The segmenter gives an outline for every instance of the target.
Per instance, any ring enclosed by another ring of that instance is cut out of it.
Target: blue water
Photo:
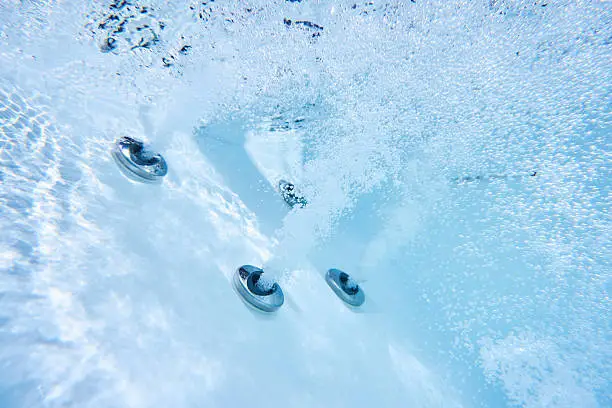
[[[129,1],[71,2],[9,0],[0,6],[0,407],[313,407],[606,407],[611,405],[612,339],[609,292],[612,254],[609,207],[612,175],[611,71],[612,7],[606,2],[482,1],[381,2],[299,1]],[[119,136],[139,137],[165,156],[170,170],[160,185],[140,184],[123,177],[109,151]],[[284,288],[285,305],[270,316],[247,308],[232,288],[232,275],[241,264],[259,265]],[[323,274],[332,267],[348,271],[366,292],[366,303],[358,310],[348,309],[327,286]],[[289,209],[276,190],[280,178],[293,181],[310,200],[306,208]]]

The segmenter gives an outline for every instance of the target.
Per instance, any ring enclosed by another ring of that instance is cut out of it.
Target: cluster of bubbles
[[[379,222],[394,239],[383,239],[384,255],[369,254],[368,262],[394,266],[418,252],[415,235],[443,238],[448,228],[469,230],[454,248],[466,272],[459,276],[442,268],[437,273],[415,273],[405,278],[420,283],[425,299],[435,298],[441,311],[437,329],[456,333],[454,358],[473,362],[490,382],[500,385],[509,401],[520,406],[607,405],[611,351],[606,331],[609,324],[610,241],[607,203],[610,192],[610,107],[612,11],[608,3],[593,1],[393,1],[327,2],[267,0],[189,1],[180,2],[136,1],[83,2],[82,8],[53,1],[0,4],[0,41],[9,44],[0,51],[0,75],[52,96],[58,114],[81,123],[96,113],[77,114],[77,109],[103,99],[117,111],[136,103],[150,106],[160,135],[169,133],[178,116],[188,131],[199,123],[219,122],[238,114],[249,124],[290,111],[271,123],[274,129],[297,128],[304,130],[307,156],[304,162],[303,187],[313,206],[287,218],[284,233],[279,234],[279,252],[304,254],[332,237],[334,229],[369,193],[383,196]],[[501,278],[483,270],[497,259],[487,253],[497,246],[520,251],[516,274]],[[536,171],[538,183],[492,179],[487,190],[449,186],[448,179],[460,181],[492,174],[528,175]],[[15,95],[1,95],[13,112],[28,111]],[[23,123],[28,114],[2,114],[3,126]],[[475,203],[480,204],[474,224],[457,215]],[[20,248],[16,257],[27,256],[27,247]],[[11,142],[5,127],[1,143]],[[9,203],[6,208],[21,208],[19,203]],[[420,221],[407,222],[415,213]]]

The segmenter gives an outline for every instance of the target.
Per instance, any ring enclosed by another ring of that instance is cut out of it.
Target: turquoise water
[[[610,253],[611,127],[610,110],[612,6],[598,1],[350,2],[326,1],[187,1],[9,2],[0,3],[0,407],[198,407],[202,406],[303,407],[607,407],[611,402]],[[109,154],[114,140],[125,135],[143,139],[165,156],[170,171],[161,185],[138,184],[124,178]],[[231,288],[232,273],[242,264],[260,265],[281,284],[287,300],[279,312],[268,316],[248,309]],[[330,267],[342,268],[357,279],[368,297],[360,312],[345,308],[322,279]],[[280,178],[293,180],[310,200],[307,208],[290,210],[275,189]],[[456,183],[468,175],[481,181]],[[486,179],[491,173],[510,177]]]

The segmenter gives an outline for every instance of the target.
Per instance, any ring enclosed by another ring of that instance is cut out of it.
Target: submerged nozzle
[[[127,136],[118,139],[115,143],[111,152],[112,155],[120,169],[127,177],[135,181],[151,183],[161,182],[161,180],[167,173],[168,168],[166,162],[161,154],[148,150],[145,146],[143,142]]]
[[[244,300],[248,304],[259,310],[266,312],[273,312],[279,309],[284,304],[284,295],[278,283],[269,280],[263,276],[264,272],[262,269],[251,265],[242,265],[235,273],[233,279],[234,286],[238,293]]]
[[[285,180],[280,180],[278,186],[280,192],[284,200],[289,206],[293,208],[298,204],[300,208],[304,208],[308,203],[304,196],[301,195],[296,189],[294,184],[289,182]]]
[[[355,280],[350,277],[347,273],[338,269],[332,268],[327,271],[325,278],[327,283],[337,296],[347,304],[354,307],[359,307],[365,302],[365,295],[362,289]]]

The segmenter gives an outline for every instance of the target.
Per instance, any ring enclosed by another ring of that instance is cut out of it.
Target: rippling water
[[[8,0],[0,3],[0,406],[105,407],[289,406],[540,407],[603,407],[611,405],[612,347],[609,300],[611,257],[609,208],[612,176],[611,71],[612,5],[601,1],[257,1],[112,1],[78,2]],[[139,185],[124,178],[108,153],[115,138],[125,135],[144,139],[165,156],[170,170],[162,185]],[[272,317],[249,311],[231,289],[231,274],[242,264],[260,265],[280,281],[287,303]],[[323,273],[332,266],[351,272],[368,296],[361,314],[345,308],[324,283]],[[297,184],[308,199],[308,207],[290,211],[274,189],[281,177]]]

